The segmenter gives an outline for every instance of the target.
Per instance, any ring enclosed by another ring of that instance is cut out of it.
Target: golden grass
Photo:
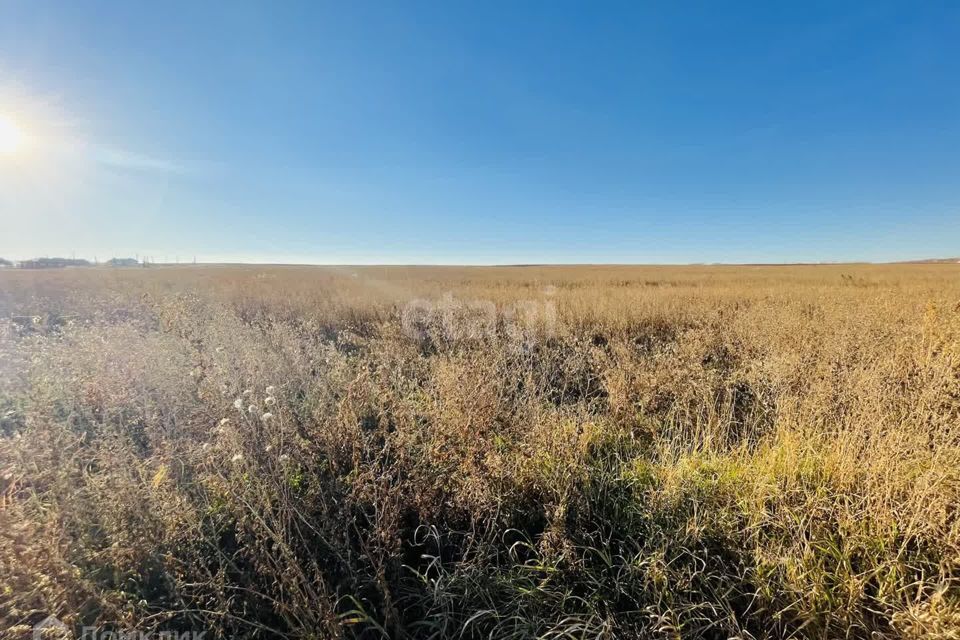
[[[208,630],[208,637],[745,638],[960,638],[960,264],[731,267],[560,266],[502,267],[180,267],[0,273],[0,625],[22,633],[50,613],[75,626],[142,630]]]

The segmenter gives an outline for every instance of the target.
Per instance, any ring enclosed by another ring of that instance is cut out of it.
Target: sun
[[[0,113],[0,155],[8,155],[13,154],[22,148],[25,142],[25,135],[23,131],[13,119]]]

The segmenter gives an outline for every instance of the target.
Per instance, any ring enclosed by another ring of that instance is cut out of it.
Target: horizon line
[[[554,267],[656,267],[660,266],[685,267],[753,267],[865,265],[960,264],[960,256],[941,258],[923,258],[903,260],[879,261],[860,260],[759,262],[726,262],[722,261],[704,262],[488,262],[373,262],[351,263],[316,262],[211,261],[194,260],[182,262],[155,261],[136,258],[137,262],[133,265],[109,265],[110,260],[124,260],[130,258],[112,258],[102,261],[78,257],[54,256],[7,260],[13,265],[39,260],[83,261],[88,263],[48,268],[73,268],[96,267],[122,268],[173,267],[259,266],[268,267],[340,267],[353,268],[376,267],[398,267],[415,268],[434,267],[519,268]]]

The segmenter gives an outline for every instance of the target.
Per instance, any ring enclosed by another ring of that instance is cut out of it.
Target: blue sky
[[[151,255],[156,259],[278,261],[330,263],[717,262],[887,260],[960,255],[960,4],[896,2],[472,2],[56,2],[9,0],[0,3],[0,115],[13,120],[26,138],[18,151],[0,156],[0,257],[75,253],[79,256]]]

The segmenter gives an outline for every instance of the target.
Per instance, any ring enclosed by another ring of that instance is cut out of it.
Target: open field
[[[213,637],[375,638],[960,638],[960,264],[763,267],[183,267],[0,272],[0,625],[12,637],[30,637],[30,626],[52,613],[75,628],[199,631]]]

